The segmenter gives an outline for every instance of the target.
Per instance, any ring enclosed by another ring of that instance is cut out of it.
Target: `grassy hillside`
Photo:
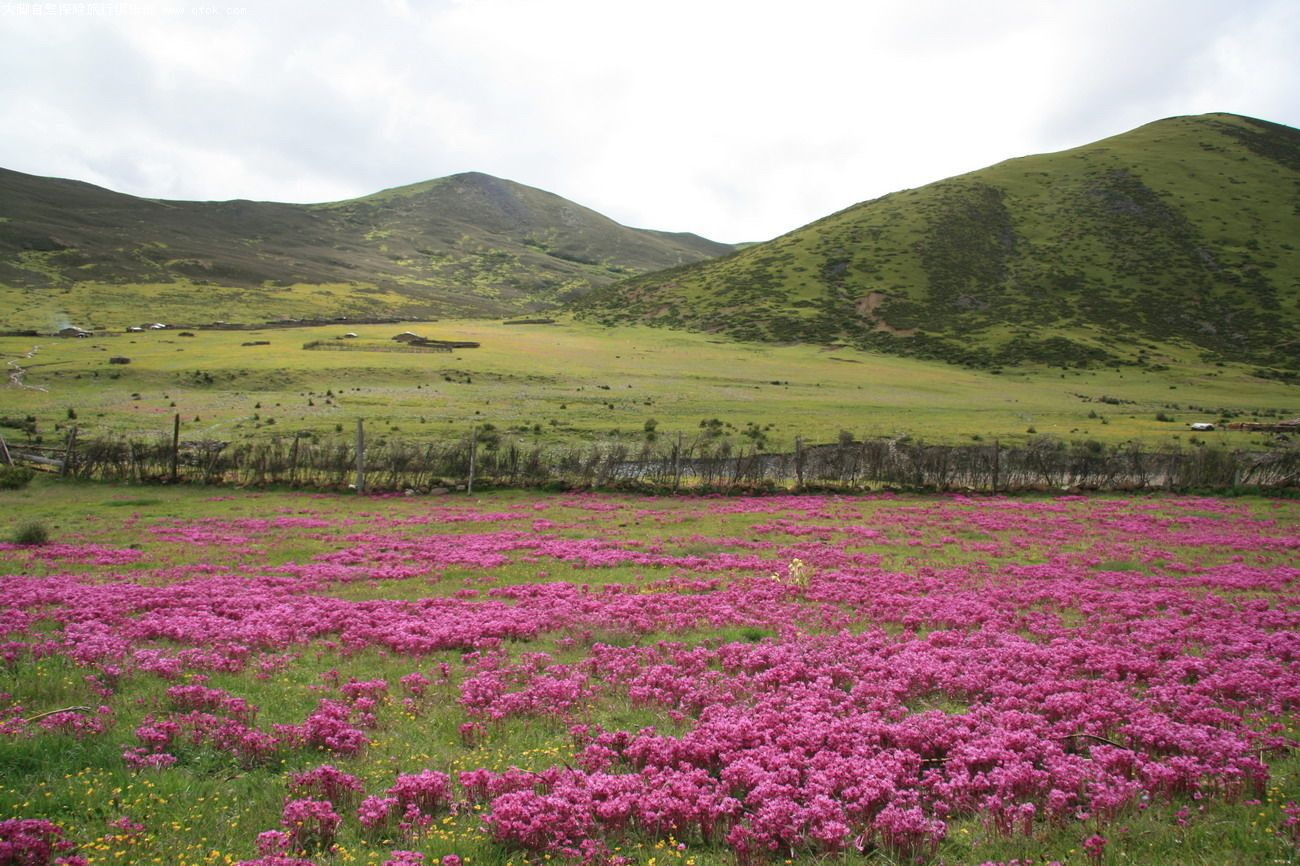
[[[719,260],[639,277],[599,290],[584,301],[585,315],[602,322],[641,322],[727,333],[746,339],[847,345],[987,367],[1033,361],[1066,366],[1152,363],[1152,352],[1169,345],[1185,347],[1209,360],[1236,359],[1300,376],[1300,137],[1295,129],[1245,117],[1218,114],[1167,119],[1075,150],[1011,160],[976,172],[864,202],[764,244],[751,246]]]
[[[630,275],[719,255],[732,248],[691,235],[632,229],[551,193],[481,174],[461,174],[338,203],[301,205],[244,201],[186,202],[139,199],[79,182],[0,171],[0,328],[51,329],[64,321],[87,327],[132,325],[143,319],[194,322],[377,316],[505,315],[550,309],[595,287]]]
[[[1224,430],[1193,435],[1190,422],[1300,416],[1300,399],[1294,386],[1253,376],[1246,365],[1205,363],[1192,351],[1155,355],[1151,368],[1009,369],[1002,374],[856,350],[739,342],[683,331],[561,322],[554,325],[512,325],[478,320],[354,327],[360,337],[343,340],[344,326],[256,331],[198,331],[190,338],[173,331],[102,335],[89,339],[0,337],[0,357],[16,380],[0,386],[0,431],[12,444],[36,437],[57,445],[75,423],[84,439],[124,433],[170,436],[172,414],[181,414],[185,438],[217,440],[350,433],[359,417],[373,433],[423,441],[463,437],[474,424],[526,444],[619,439],[631,444],[655,436],[728,437],[738,446],[786,451],[800,435],[807,442],[834,442],[844,430],[858,437],[909,435],[929,442],[1025,441],[1037,434],[1116,445],[1135,440],[1151,445],[1188,444],[1195,438],[1234,448],[1261,447],[1269,435]],[[446,353],[397,351],[392,335],[407,328],[429,338],[475,341],[482,347]]]

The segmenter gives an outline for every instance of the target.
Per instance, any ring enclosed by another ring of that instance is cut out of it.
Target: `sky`
[[[1300,3],[1290,0],[466,0],[245,0],[34,3],[0,0],[0,167],[39,175],[75,178],[141,197],[208,200],[333,201],[465,171],[479,171],[548,190],[634,227],[695,232],[725,242],[762,241],[864,200],[1022,156],[1078,146],[1164,117],[1224,110],[1300,127]]]

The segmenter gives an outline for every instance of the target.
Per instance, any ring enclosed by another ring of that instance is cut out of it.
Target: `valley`
[[[102,332],[88,338],[0,337],[0,356],[23,368],[22,388],[6,388],[3,415],[16,424],[31,416],[35,433],[0,427],[10,441],[39,437],[57,445],[75,423],[83,437],[169,434],[173,415],[180,414],[185,438],[233,441],[298,435],[350,435],[358,417],[379,434],[416,441],[463,438],[472,427],[487,427],[523,445],[608,440],[635,444],[649,437],[727,437],[738,447],[789,451],[796,442],[835,442],[844,432],[858,438],[905,436],[948,444],[994,439],[1016,444],[1042,434],[1066,440],[1094,440],[1113,447],[1132,440],[1151,446],[1207,442],[1234,449],[1272,446],[1267,434],[1222,429],[1228,421],[1290,418],[1300,413],[1294,385],[1257,376],[1251,365],[1206,363],[1192,347],[1151,346],[1151,365],[1066,370],[1030,364],[997,373],[849,348],[756,343],[646,326],[605,327],[565,318],[551,324],[506,324],[478,319],[253,330]],[[434,339],[479,342],[480,347],[447,351],[406,351],[391,338],[405,330]],[[1221,429],[1194,434],[1188,425],[1208,420]]]

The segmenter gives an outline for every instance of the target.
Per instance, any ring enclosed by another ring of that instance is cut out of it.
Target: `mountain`
[[[77,181],[43,178],[0,169],[0,300],[9,296],[21,319],[41,326],[55,307],[99,319],[120,307],[128,321],[145,317],[245,319],[278,315],[505,315],[550,309],[593,288],[630,275],[716,256],[733,248],[695,236],[629,228],[552,193],[478,173],[459,174],[336,203],[305,205],[246,201],[196,202],[141,199]]]
[[[1065,365],[1145,363],[1150,341],[1188,345],[1207,357],[1295,369],[1300,362],[1300,132],[1290,127],[1227,113],[1165,119],[1071,151],[1013,159],[972,173],[866,201],[780,237],[715,260],[633,278],[596,291],[581,302],[583,315],[605,322],[637,321],[725,333],[744,339],[848,345],[981,366],[1036,362]]]

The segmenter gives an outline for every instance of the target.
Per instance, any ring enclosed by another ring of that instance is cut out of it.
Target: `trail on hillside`
[[[10,367],[9,378],[10,384],[16,387],[48,393],[48,388],[29,385],[21,381],[27,370],[19,364],[19,360],[9,359],[6,366]],[[38,353],[41,346],[37,345],[23,355],[22,360],[27,360],[33,357]]]

